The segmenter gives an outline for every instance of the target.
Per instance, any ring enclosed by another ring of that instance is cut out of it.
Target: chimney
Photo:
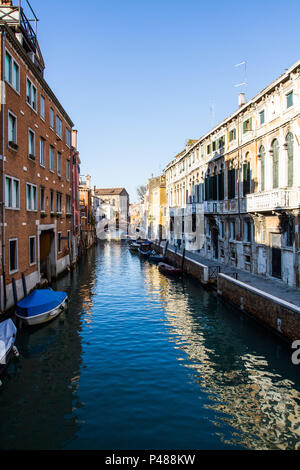
[[[87,187],[90,188],[91,187],[90,184],[91,180],[91,176],[89,175],[86,176]]]
[[[238,97],[238,101],[239,107],[242,107],[245,103],[245,93],[239,93]]]
[[[77,151],[77,139],[78,131],[74,129],[72,131],[72,145]]]

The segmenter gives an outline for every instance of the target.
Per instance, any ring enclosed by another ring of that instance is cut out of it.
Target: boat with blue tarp
[[[25,324],[30,326],[37,325],[47,322],[55,318],[67,308],[68,298],[67,293],[59,291],[54,291],[51,289],[36,289],[28,296],[21,301],[17,303],[15,315]]]

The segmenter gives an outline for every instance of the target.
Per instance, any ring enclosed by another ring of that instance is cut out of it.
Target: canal
[[[22,356],[11,364],[0,389],[0,449],[172,449],[295,449],[299,447],[299,406],[300,390],[299,367],[291,363],[292,350],[271,333],[240,312],[225,304],[191,279],[175,281],[161,275],[157,267],[130,253],[125,243],[102,243],[91,249],[76,269],[57,282],[56,288],[68,291],[71,297],[69,310],[51,323],[33,330],[23,328],[18,332],[17,345]]]

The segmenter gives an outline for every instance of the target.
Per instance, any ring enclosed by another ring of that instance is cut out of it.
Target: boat
[[[129,247],[130,251],[133,252],[137,252],[139,250],[140,246],[140,244],[134,242],[130,244]]]
[[[149,251],[145,251],[141,248],[143,247],[139,247],[138,251],[140,255],[147,258],[148,257],[149,257],[152,252],[153,251],[147,250]]]
[[[19,353],[15,345],[15,342],[17,333],[17,329],[14,323],[10,318],[0,323],[0,375],[2,375],[11,360],[15,356],[19,357]],[[0,387],[2,384],[1,379],[0,381]]]
[[[156,253],[155,251],[153,254],[150,254],[149,259],[149,261],[158,262],[163,262],[165,259],[165,257]]]
[[[21,301],[17,303],[15,315],[26,325],[31,326],[45,323],[55,318],[63,312],[67,308],[68,298],[66,292],[54,291],[51,289],[35,289],[32,293]]]
[[[175,277],[180,277],[183,273],[184,272],[180,269],[176,267],[169,265],[165,263],[159,263],[159,270],[161,273]]]

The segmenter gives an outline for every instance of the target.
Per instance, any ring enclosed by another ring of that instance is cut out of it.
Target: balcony
[[[238,198],[231,199],[227,200],[217,201],[206,201],[204,204],[204,212],[207,214],[231,214],[242,213],[246,212],[246,199],[243,197],[238,200]]]
[[[273,190],[261,192],[262,193],[251,194],[247,195],[247,212],[261,212],[284,209],[295,209],[300,207],[300,190],[294,189],[273,189]]]

